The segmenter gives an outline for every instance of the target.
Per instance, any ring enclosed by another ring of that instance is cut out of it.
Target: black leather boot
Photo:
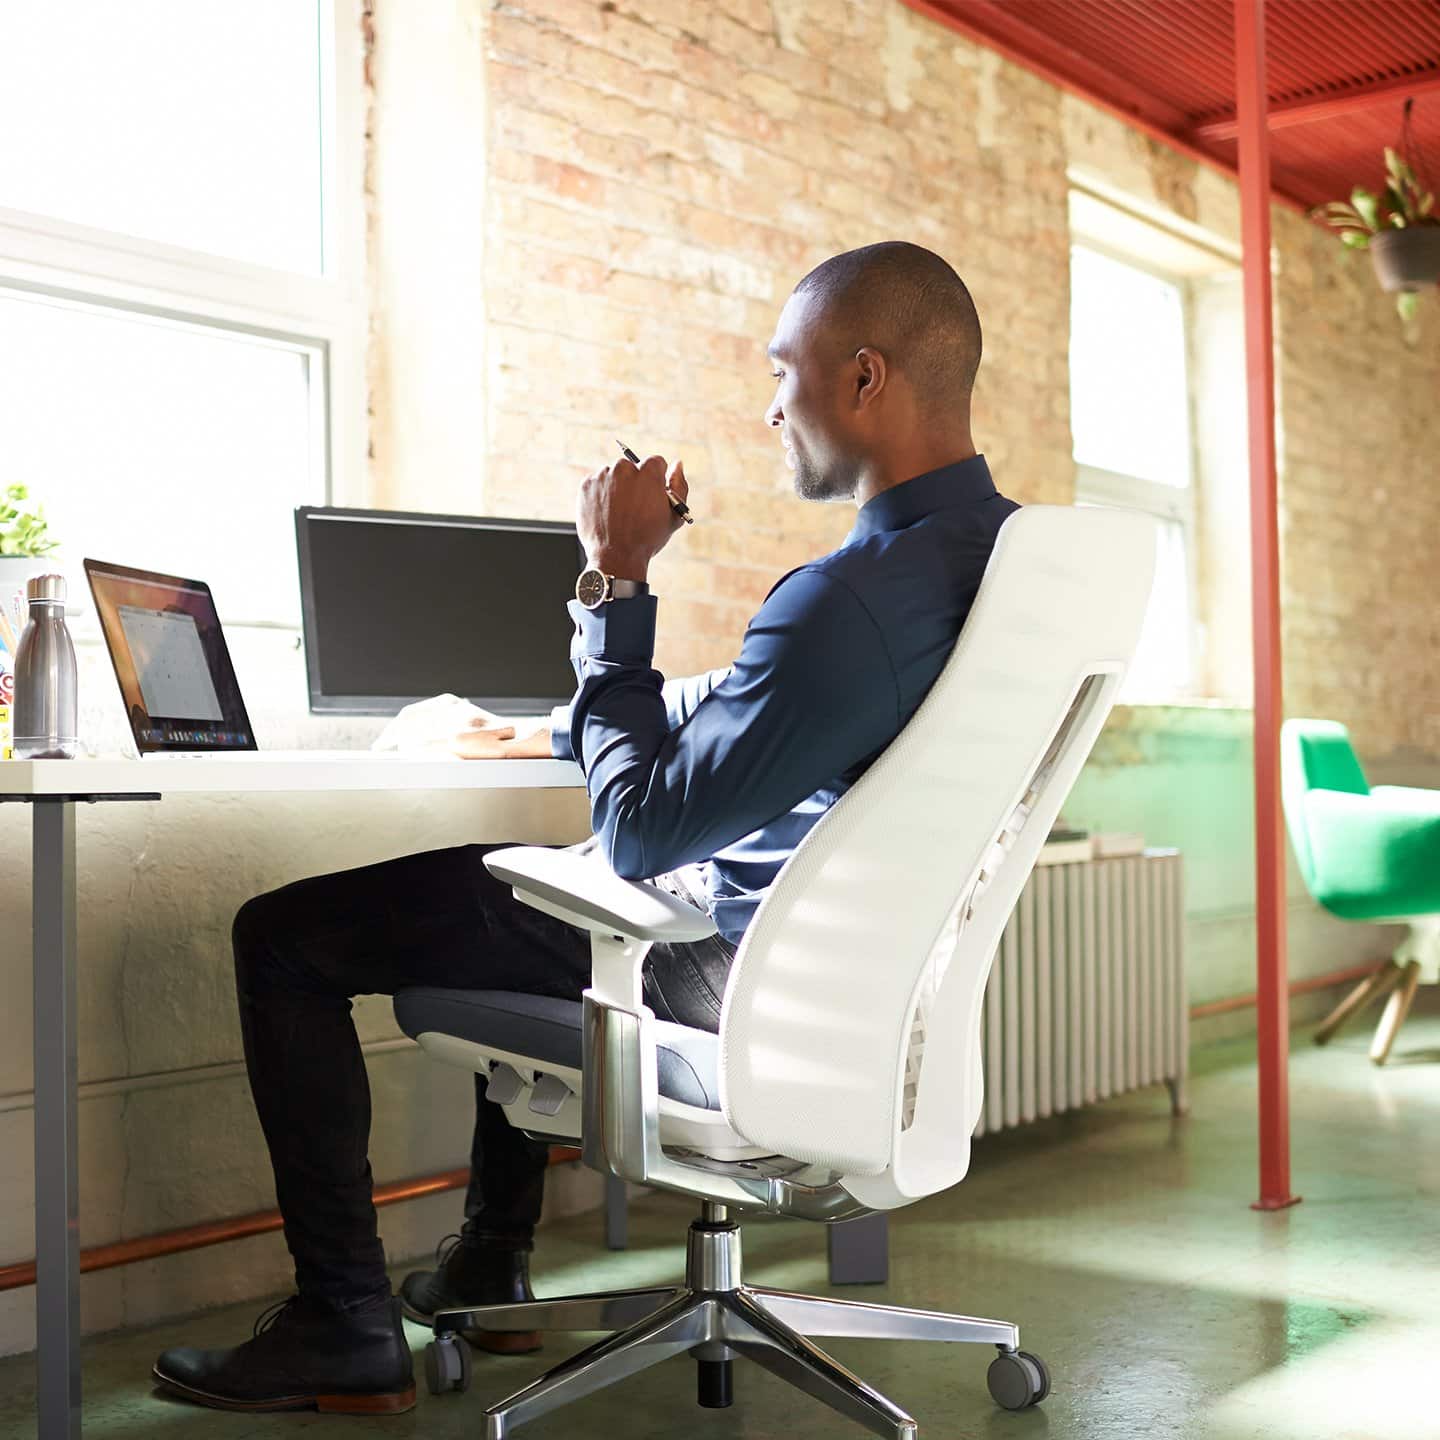
[[[438,1269],[407,1274],[400,1288],[400,1302],[405,1315],[416,1322],[431,1325],[435,1311],[534,1301],[528,1274],[529,1248],[467,1244],[458,1235],[442,1241],[437,1253]],[[541,1337],[537,1331],[491,1331],[469,1330],[463,1332],[474,1348],[502,1354],[528,1353],[541,1348]]]
[[[264,1312],[256,1322],[252,1339],[231,1350],[204,1351],[187,1347],[164,1351],[153,1368],[153,1379],[164,1389],[211,1408],[244,1411],[305,1409],[352,1414],[398,1413],[414,1408],[415,1396],[412,1362],[397,1299],[388,1297],[350,1312],[298,1295]]]

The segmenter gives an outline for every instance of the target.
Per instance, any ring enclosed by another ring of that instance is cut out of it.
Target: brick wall
[[[1378,289],[1367,255],[1344,255],[1334,239],[1296,215],[1276,212],[1276,240],[1283,261],[1278,285],[1279,385],[1283,429],[1282,510],[1282,572],[1287,712],[1338,718],[1349,725],[1362,755],[1405,760],[1440,757],[1440,604],[1435,553],[1440,524],[1440,306],[1429,296],[1416,328],[1406,333],[1392,299]]]
[[[437,290],[430,301],[456,333],[484,336],[483,384],[458,438],[376,452],[371,491],[389,503],[423,504],[434,454],[459,455],[463,504],[443,489],[445,507],[568,518],[577,474],[614,454],[612,436],[686,460],[699,522],[673,544],[654,576],[663,597],[659,663],[674,673],[727,662],[754,607],[780,572],[836,544],[854,512],[799,503],[762,416],[771,392],[763,345],[794,280],[829,253],[882,238],[910,237],[945,254],[973,288],[987,336],[974,424],[1002,489],[1025,501],[1067,501],[1074,491],[1069,427],[1067,166],[1230,238],[1239,230],[1235,184],[889,0],[455,0],[466,46],[484,54],[484,132],[435,138],[423,161],[469,192],[483,168],[483,233],[471,237],[484,285]],[[1336,246],[1292,212],[1276,210],[1288,707],[1347,719],[1370,755],[1440,750],[1440,665],[1424,548],[1440,516],[1432,463],[1440,436],[1440,314],[1430,305],[1423,334],[1408,341],[1363,261],[1346,267]],[[388,436],[397,377],[425,363],[380,305],[371,363],[378,438]],[[389,257],[379,288],[422,285],[432,258],[412,243]],[[411,19],[399,0],[374,0],[391,33]],[[386,152],[383,84],[373,124],[378,152]]]
[[[987,336],[975,429],[1004,489],[1024,500],[1067,500],[1072,492],[1066,375],[1068,276],[1064,164],[1055,90],[991,59],[888,0],[851,4],[828,0],[527,0],[487,7],[488,183],[485,262],[488,365],[484,509],[569,518],[577,474],[614,455],[613,437],[686,460],[698,522],[673,544],[654,575],[663,598],[660,664],[676,672],[727,663],[756,605],[783,571],[836,545],[854,511],[796,501],[775,437],[761,420],[773,387],[764,351],[780,307],[800,275],[834,252],[884,238],[909,237],[946,255],[973,288]]]

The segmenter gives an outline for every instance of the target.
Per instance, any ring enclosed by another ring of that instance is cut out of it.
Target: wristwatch
[[[576,580],[575,593],[577,601],[586,608],[593,611],[603,604],[615,599],[630,598],[648,593],[648,586],[646,582],[615,577],[591,566],[583,571]]]

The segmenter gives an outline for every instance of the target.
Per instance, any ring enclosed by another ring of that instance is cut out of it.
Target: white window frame
[[[1196,698],[1201,690],[1199,667],[1202,626],[1197,537],[1197,486],[1199,469],[1196,452],[1196,425],[1193,377],[1195,373],[1193,307],[1193,290],[1188,278],[1158,267],[1132,253],[1087,236],[1071,236],[1071,250],[1083,249],[1151,275],[1180,290],[1184,336],[1186,408],[1188,422],[1185,486],[1176,486],[1076,461],[1075,500],[1079,502],[1133,509],[1181,526],[1186,562],[1189,621],[1184,639],[1187,683],[1183,690],[1147,698],[1162,704],[1166,699]]]
[[[0,206],[0,290],[38,293],[69,302],[279,342],[317,355],[323,383],[310,389],[314,406],[312,469],[327,503],[363,504],[366,496],[367,410],[365,358],[368,331],[365,276],[364,131],[362,0],[331,0],[320,5],[321,199],[322,275],[286,271]]]

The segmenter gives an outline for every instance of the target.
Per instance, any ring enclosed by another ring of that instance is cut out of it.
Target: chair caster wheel
[[[471,1375],[471,1361],[469,1347],[456,1335],[447,1333],[439,1336],[425,1347],[425,1368],[428,1391],[434,1396],[453,1391],[463,1392],[469,1389]]]
[[[987,1372],[987,1383],[991,1396],[999,1405],[1008,1410],[1020,1410],[1037,1405],[1050,1394],[1050,1377],[1047,1369],[1039,1357],[1025,1351],[1002,1351],[991,1364]]]

